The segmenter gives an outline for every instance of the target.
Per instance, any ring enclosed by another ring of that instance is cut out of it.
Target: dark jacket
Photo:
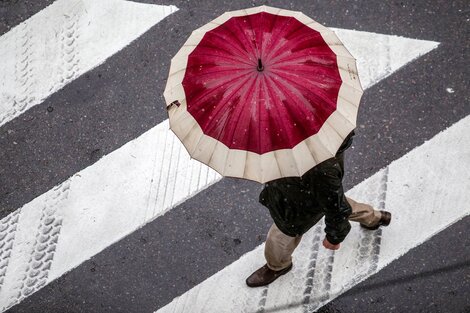
[[[342,184],[344,172],[344,161],[343,153],[352,143],[353,131],[344,141],[335,156],[319,164],[307,172],[301,177],[289,177],[277,179],[266,183],[264,188],[261,192],[259,198],[260,203],[267,207],[275,223],[282,232],[290,236],[295,236],[304,234],[324,216],[326,226],[325,230],[328,241],[333,244],[341,243],[349,232],[351,227],[348,218],[352,211],[350,206],[345,197]]]

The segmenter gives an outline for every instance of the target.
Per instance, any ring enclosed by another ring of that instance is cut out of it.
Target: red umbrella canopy
[[[206,33],[198,45],[189,55],[185,74],[182,83],[186,96],[187,110],[195,119],[205,134],[223,143],[231,149],[245,150],[259,154],[281,149],[289,149],[318,132],[327,119],[336,109],[337,98],[342,81],[338,68],[336,55],[324,40],[320,33],[300,22],[294,17],[277,15],[265,12],[231,18],[221,25]]]
[[[299,12],[262,6],[254,8],[226,13],[193,32],[172,60],[168,81],[164,92],[171,128],[185,146],[190,156],[210,166],[224,176],[238,177],[263,182],[283,177],[300,176],[317,164],[335,155],[342,142],[355,127],[357,112],[362,92],[357,73],[355,60],[332,31]]]

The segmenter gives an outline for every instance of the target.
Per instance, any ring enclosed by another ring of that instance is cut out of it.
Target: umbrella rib
[[[244,81],[239,83],[240,87],[233,92],[232,93],[225,101],[219,104],[219,108],[221,108],[217,111],[224,109],[223,106],[225,104],[232,99],[235,94],[242,88],[245,86],[245,82],[249,80],[251,78],[249,77],[248,79]],[[227,121],[225,119],[224,124],[221,130],[215,139],[216,139],[218,142],[220,138],[223,132],[223,131],[227,125]]]
[[[359,104],[360,103],[356,104],[354,103],[348,99],[344,97],[339,94],[338,93],[338,98],[340,98],[347,102],[356,108],[358,108]]]
[[[313,79],[311,79],[317,77],[311,73],[307,73],[313,78],[307,77],[306,76],[306,75],[301,76],[302,79],[307,81],[309,84],[313,85],[312,88],[322,89],[321,86],[326,84],[330,85],[334,83],[335,84],[342,85],[340,84],[345,83],[341,80],[339,80],[334,77],[329,75],[324,75],[327,76],[334,82],[327,82],[319,80]],[[275,69],[277,70],[273,70],[273,73],[277,74],[281,78],[285,77],[289,77],[289,75],[293,75],[288,71],[286,71]],[[282,72],[282,74],[286,74],[288,76],[282,76],[277,72]],[[310,89],[305,87],[302,88],[310,91]],[[295,82],[295,79],[288,79],[291,81]],[[297,84],[295,84],[301,86],[303,85]]]
[[[277,88],[275,88],[269,89],[271,88],[266,88],[266,92],[267,92],[271,99],[275,99],[279,98],[272,94],[273,89],[274,90],[278,91],[281,89]],[[273,116],[282,116],[281,111],[280,113],[279,106],[275,104],[271,107],[277,112],[277,114]],[[266,78],[266,87],[268,81],[272,81],[273,84],[276,85],[272,79],[273,78],[267,77]],[[290,143],[292,139],[289,132],[286,132],[288,139],[288,140]],[[281,121],[280,125],[284,124]]]
[[[214,74],[213,73],[225,72],[229,71],[233,72],[235,70],[233,69],[222,69],[220,70],[213,71],[207,72],[207,71],[203,73],[198,73],[198,77]],[[184,71],[185,71],[189,68],[193,68],[198,66],[197,65],[193,65],[193,66],[188,67],[172,72],[169,76],[169,77],[173,77],[174,76],[178,73]],[[251,69],[246,68],[248,69],[240,69],[248,72],[241,74],[244,75],[249,74],[249,70]]]
[[[261,56],[261,53],[259,48],[258,47],[256,43],[256,39],[255,33],[253,27],[253,26],[249,17],[247,17],[248,23],[253,35],[254,40],[253,41],[255,48],[256,52],[255,50],[256,57],[258,60]]]
[[[245,54],[246,57],[249,58],[249,54],[248,51],[244,50],[244,46],[242,42],[240,40],[231,30],[229,26],[224,25],[224,29],[226,29],[232,38],[237,42],[238,42],[239,46],[233,45],[233,47],[237,49],[240,52],[244,54]],[[221,38],[225,41],[227,40],[224,38],[219,34],[215,32],[214,32],[210,34],[213,34],[217,36],[217,37]]]
[[[349,86],[354,89],[358,91],[363,92],[363,90],[346,82],[347,81],[342,81],[342,83]],[[343,70],[348,71],[346,70],[342,68]],[[359,82],[360,84],[360,81]]]
[[[302,24],[287,35],[292,37],[289,38],[289,40],[295,40],[299,38],[304,39],[308,38],[308,42],[309,41],[313,39],[312,37],[320,37],[324,41],[322,36],[321,33],[312,29],[306,24],[303,23],[299,21],[300,24]],[[308,33],[307,34],[303,33],[298,34],[294,36],[293,37],[292,35],[299,31],[300,30],[302,30],[304,28],[308,29]]]
[[[328,146],[328,145],[325,144],[325,140],[321,137],[323,136],[317,136],[317,137],[322,144],[323,148],[324,146],[329,153],[330,151],[331,157],[335,156],[337,151],[331,151]]]
[[[345,138],[346,138],[348,134],[344,135],[343,135],[334,127],[329,120],[329,118],[327,118],[325,122],[325,123],[329,125],[331,129],[333,129],[336,134],[341,138],[341,142],[343,142]],[[336,155],[336,152],[335,153]]]
[[[190,156],[192,156],[196,150],[200,143],[202,139],[205,135],[202,130],[201,128],[201,135],[197,141],[197,143],[195,145],[193,150],[191,151]]]
[[[224,122],[224,124],[221,130],[217,136],[217,138],[213,138],[217,140],[216,146],[218,144],[222,144],[226,146],[225,144],[224,144],[219,140],[223,132],[223,131],[227,125],[227,118]],[[246,84],[240,84],[240,87],[230,95],[224,103],[227,103],[242,87]],[[223,171],[224,171],[221,175],[224,175],[225,169],[225,165],[229,154],[230,153],[230,149],[227,145],[228,150],[227,154],[225,158]],[[210,158],[208,164],[212,161],[213,155],[214,157],[215,147],[214,150],[213,150]],[[222,105],[218,105],[221,107],[222,107]]]
[[[258,150],[260,154],[262,150],[261,147],[261,123],[259,123],[258,128]],[[260,117],[261,115],[260,116],[261,109],[261,101],[258,101],[258,113]],[[268,88],[265,88],[266,91],[269,95],[269,91]],[[266,82],[264,80],[260,81],[263,83],[264,82],[266,86]],[[251,126],[251,122],[250,120],[250,124]],[[268,77],[265,78],[268,79]],[[262,90],[262,88],[259,89]],[[270,98],[273,99],[275,98]]]
[[[224,48],[220,47],[214,47],[210,45],[206,44],[201,44],[197,46],[207,48],[211,50],[220,50],[226,52],[229,56],[230,54],[233,55],[235,57],[237,56],[230,53],[232,52]],[[240,60],[236,60],[245,64],[252,64],[245,62],[246,61],[242,58],[238,59]],[[247,54],[245,51],[242,51],[242,53]],[[234,47],[237,47],[233,45],[231,45]],[[248,57],[249,57],[249,55],[245,55]],[[204,56],[206,55],[205,53]]]
[[[289,143],[289,148],[292,148],[291,145],[294,140],[293,140],[291,132],[286,129],[286,135],[288,139]],[[283,113],[287,114],[289,116],[289,120],[293,120],[291,118],[292,116],[289,111],[286,105],[284,105],[285,109],[285,110]],[[278,113],[276,116],[282,116],[279,114],[280,112],[276,106],[276,109]],[[275,81],[273,79],[272,82],[275,85],[277,85]],[[279,88],[276,90],[282,90],[278,87],[280,86],[276,86]]]
[[[228,71],[233,72],[237,71],[233,69],[221,69],[217,70],[209,71],[207,70],[202,73],[198,73],[197,76],[198,76],[198,80],[200,80],[199,78],[203,76],[209,76],[215,73],[227,72]],[[241,75],[241,76],[250,74],[251,70],[252,69],[240,69],[236,72],[240,72],[243,71],[243,73],[237,73]],[[172,75],[175,73],[179,72],[186,69],[183,69],[173,73]],[[196,67],[198,66],[194,66],[192,67]],[[238,75],[237,78],[239,77]]]
[[[225,101],[222,102],[218,104],[218,108],[212,112],[212,115],[217,116],[221,110],[227,109],[223,107],[225,106],[224,105],[233,98],[233,97],[243,86],[250,78],[249,76],[248,78],[244,80],[239,82],[238,84],[240,87],[232,92]],[[220,137],[219,135],[216,139],[218,140]]]
[[[320,163],[318,157],[316,156],[316,152],[310,145],[306,143],[307,148],[309,149],[310,153],[313,158],[315,162],[315,165],[314,166],[319,164]],[[305,139],[303,142],[305,142],[305,141],[310,139],[310,137],[317,135],[315,134]]]
[[[272,88],[275,90],[281,90],[274,80],[272,78],[268,78],[268,80],[278,88]],[[286,135],[288,139],[289,142],[293,142],[294,141],[292,137],[290,132],[286,130]],[[281,116],[280,111],[278,107],[279,106],[273,106],[277,112],[278,114],[274,115],[277,116]],[[286,108],[285,112],[286,112],[287,115],[291,116]],[[268,89],[268,93],[272,96],[272,94],[270,89]],[[275,98],[273,97],[273,99],[277,99]]]
[[[283,23],[282,27],[277,27],[279,30],[276,35],[277,36],[272,36],[276,38],[277,38],[279,34],[281,34],[284,29],[285,29],[287,24],[288,24],[289,20],[289,18],[286,18],[284,24]],[[266,50],[270,52],[266,55],[266,59],[270,59],[268,58],[283,47],[282,46],[278,46],[278,48],[268,49]],[[270,48],[273,46],[274,42],[273,40],[269,48]],[[276,15],[276,19],[278,16],[279,15]],[[272,33],[273,35],[275,34],[273,33]]]
[[[317,89],[320,91],[321,96],[317,96],[326,103],[328,103],[332,108],[336,109],[336,103],[334,103],[327,97],[325,98],[326,95],[324,93],[321,89]],[[289,78],[290,77],[283,77],[279,76],[280,78],[281,79],[285,81],[289,81],[291,85],[295,85],[299,87],[297,90],[301,88],[302,89],[309,91],[310,91],[309,89],[299,84],[294,80]],[[306,98],[302,95],[302,98],[308,102]]]
[[[236,23],[238,27],[238,28],[241,32],[248,43],[250,43],[250,39],[248,38],[243,30],[243,26],[242,28],[239,21],[239,19],[235,19],[233,20],[237,22]],[[252,50],[253,50],[254,47],[251,45],[249,45],[249,48]],[[248,55],[248,57],[250,56],[250,52],[248,51],[246,51]],[[253,51],[251,51],[252,54]]]
[[[198,126],[200,127],[196,120],[194,125],[191,128],[184,136],[185,137],[181,138],[178,137],[183,144],[183,145],[191,158],[192,157],[194,152],[199,144],[200,141],[204,135],[204,134],[201,129],[201,131],[202,135],[199,138],[197,143],[192,151],[189,151],[189,150],[184,142],[184,141],[194,130]]]
[[[253,152],[247,151],[246,150],[245,159],[245,165],[243,173],[243,177],[245,178],[245,176],[247,168],[247,164],[249,153],[252,153],[256,155],[259,162],[261,159],[261,154]],[[250,134],[250,130],[254,127],[252,127],[253,123],[253,119],[250,118],[250,122],[248,124],[248,129],[246,133],[247,134],[249,135]],[[258,170],[257,174],[259,174],[259,168],[258,166]],[[259,148],[258,146],[258,150],[260,150]],[[249,139],[251,138],[250,136]],[[260,178],[261,180],[261,177]]]
[[[292,74],[292,69],[288,70],[283,69],[278,67],[279,68],[272,68],[271,71],[276,74],[278,75],[280,74],[276,72],[281,72],[287,74]],[[337,76],[334,76],[330,74],[322,74],[325,76],[337,82],[342,83],[344,82],[342,80],[337,78]],[[309,71],[301,69],[295,69],[296,72],[308,74],[313,77],[317,77],[314,75],[313,75],[311,71]],[[315,80],[311,80],[313,81],[318,82],[320,81]],[[311,79],[305,78],[306,79],[310,80]]]
[[[297,97],[301,102],[306,103],[310,103],[304,95],[300,92],[299,93],[299,89],[294,86],[295,85],[302,87],[302,89],[304,89],[309,90],[306,88],[304,88],[296,83],[295,81],[285,78],[282,78],[280,79],[284,81],[284,84],[292,86],[291,90],[292,88],[291,94]],[[322,96],[321,98],[320,96],[319,98],[323,100]],[[311,107],[314,109],[316,108]],[[325,101],[325,102],[329,103],[326,101]]]
[[[260,125],[258,127],[258,148],[260,152],[261,150],[261,122]],[[260,118],[261,114],[261,101],[258,101],[258,115]],[[258,95],[261,90],[261,88],[258,93]],[[258,77],[259,79],[259,76]]]
[[[281,45],[275,48],[271,51],[270,50],[269,56],[270,56],[276,53],[281,49],[282,49],[282,47]],[[304,26],[306,26],[303,24],[296,28],[290,33],[291,34],[299,30]],[[286,22],[283,26],[282,30],[284,30],[286,25],[288,24],[288,20],[286,20]],[[282,55],[287,54],[292,50],[285,50],[287,51],[281,54]],[[286,38],[289,34],[286,34]],[[278,32],[281,33],[281,32],[282,31]]]
[[[235,56],[232,57],[227,55],[221,55],[205,53],[202,55],[201,53],[201,56],[208,57],[225,58],[225,59],[234,61],[239,62],[243,64],[249,65],[251,67],[254,65],[250,63],[249,63],[242,59]],[[195,54],[193,54],[192,57],[199,55],[199,53]],[[206,63],[202,63],[200,64],[204,64]]]
[[[275,58],[271,59],[272,64],[277,62],[277,64],[273,64],[273,68],[275,65],[279,66],[283,66],[291,64],[297,64],[302,65],[302,63],[296,62],[289,62],[294,60],[299,59],[302,57],[307,57],[306,55],[302,56],[303,55],[297,55],[299,51],[298,52],[290,53],[284,53],[275,57]],[[314,56],[332,56],[336,57],[337,56],[331,53],[315,53]],[[315,61],[310,61],[313,63],[318,64],[318,66],[329,67],[333,67],[333,66],[322,63]],[[282,59],[286,56],[290,56],[284,59]],[[336,61],[335,64],[336,66]]]
[[[273,31],[276,24],[276,22],[279,16],[276,13],[274,16],[274,21],[272,21],[271,27],[269,33],[272,34],[273,34]],[[264,57],[267,61],[268,57],[268,54],[267,53]],[[266,46],[265,49],[264,48],[263,52],[265,51],[269,51]],[[271,45],[272,47],[272,41],[273,41],[272,39],[270,47]]]
[[[339,115],[344,118],[344,119],[347,123],[348,124],[354,129],[355,127],[354,123],[348,118],[339,110],[334,111]]]
[[[193,118],[195,121],[194,125],[191,128],[181,139],[182,142],[184,142],[184,141],[194,130],[195,128],[196,130],[197,126],[199,126],[197,122],[198,121]],[[191,152],[190,154],[192,154]]]
[[[286,114],[290,116],[291,117],[295,116],[291,114],[290,113],[290,106],[286,105],[285,104],[286,111],[285,109]],[[310,131],[304,127],[302,123],[299,123],[299,126],[300,124],[302,128],[304,133],[309,133],[312,131]],[[281,89],[277,82],[273,80],[272,79],[273,84],[277,85],[279,90],[280,89]],[[293,138],[291,137],[288,138],[293,142],[294,142]],[[290,119],[293,120],[293,118]],[[291,146],[290,148],[292,148]]]
[[[281,168],[277,159],[276,152],[277,150],[276,150],[272,152],[274,152],[276,162],[279,172],[282,176],[283,175],[281,169]],[[291,142],[293,141],[291,135],[290,137],[290,132],[286,131],[286,134],[288,138],[289,142]],[[273,105],[278,114],[275,116],[280,116],[279,114],[280,112],[277,106],[275,105]],[[270,89],[266,88],[266,90],[271,97],[272,97],[272,95],[270,91]],[[300,174],[300,170],[295,162],[297,168],[298,173]],[[290,151],[292,151],[292,147],[290,147]],[[274,81],[271,82],[276,85]],[[267,80],[271,80],[269,77]],[[293,158],[294,160],[295,161],[295,158]],[[289,112],[286,113],[289,114]],[[292,155],[293,157],[293,152]],[[266,83],[267,85],[267,82]]]
[[[246,101],[240,110],[239,109],[239,114],[238,114],[237,119],[234,120],[236,121],[240,120],[240,117],[243,112],[243,108],[244,108],[247,102]],[[233,142],[233,140],[234,134],[236,130],[236,128],[233,128],[233,130],[229,137]],[[233,120],[234,119],[233,115],[229,120]],[[240,89],[244,87],[246,85],[242,85],[240,88]]]
[[[283,175],[282,169],[281,171],[281,166],[279,164],[277,156],[277,150],[273,150],[275,151],[272,151],[274,155],[274,159],[276,163],[276,165],[280,174],[281,174],[281,177],[285,177]]]
[[[245,175],[247,166],[248,154],[250,152],[246,151],[245,152],[245,158],[244,162],[245,166],[243,168],[242,178],[245,178]]]
[[[204,94],[194,99],[191,99],[191,102],[198,102],[202,99],[210,95],[216,91],[224,86],[222,84],[208,91]],[[246,74],[241,74],[223,83],[227,84],[232,82],[238,79],[241,79],[242,77],[248,75]]]

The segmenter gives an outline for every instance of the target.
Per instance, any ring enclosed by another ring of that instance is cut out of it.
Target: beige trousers
[[[278,271],[287,267],[292,263],[292,254],[293,252],[300,242],[302,236],[291,237],[281,232],[277,226],[273,223],[267,234],[267,239],[265,245],[265,257],[267,261],[267,265],[270,269]],[[346,198],[352,209],[352,213],[349,217],[349,221],[355,221],[370,227],[376,225],[380,222],[381,215],[380,211],[376,210],[371,206],[367,204],[359,203],[349,198]]]

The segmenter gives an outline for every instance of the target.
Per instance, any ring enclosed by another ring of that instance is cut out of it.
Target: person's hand
[[[340,248],[340,244],[331,244],[327,239],[326,237],[323,241],[323,246],[327,249],[334,250],[338,250]]]

